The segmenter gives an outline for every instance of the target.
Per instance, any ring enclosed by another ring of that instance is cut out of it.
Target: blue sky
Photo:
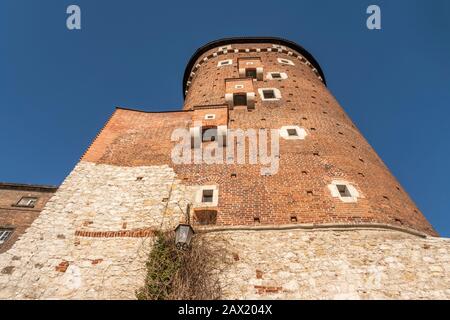
[[[450,151],[450,0],[417,1],[365,1],[361,0],[333,1],[229,1],[222,3],[207,1],[183,1],[31,0],[1,0],[0,5],[0,166],[0,181],[48,184],[59,184],[69,173],[116,106],[153,110],[178,110],[182,104],[181,82],[185,65],[196,48],[214,39],[232,36],[279,36],[298,42],[314,55],[324,70],[330,90],[441,235],[450,237],[450,172],[448,168]],[[71,4],[80,5],[82,13],[82,31],[69,31],[66,27],[66,7]],[[366,8],[371,4],[380,5],[382,14],[382,31],[369,31],[366,27]]]

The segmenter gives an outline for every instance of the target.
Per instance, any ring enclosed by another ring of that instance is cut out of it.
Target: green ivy
[[[182,259],[180,252],[176,249],[173,237],[169,235],[160,232],[156,235],[156,239],[153,247],[149,255],[148,261],[146,262],[147,274],[144,286],[136,292],[136,295],[139,300],[163,300],[168,299],[172,291],[173,280],[181,265]]]

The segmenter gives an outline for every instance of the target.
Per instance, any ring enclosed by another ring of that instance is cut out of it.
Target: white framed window
[[[307,133],[305,129],[301,127],[297,126],[283,126],[279,131],[281,139],[282,138],[288,140],[304,140],[307,135]]]
[[[281,93],[279,89],[275,88],[259,88],[258,91],[262,101],[276,101],[281,99]]]
[[[232,65],[233,61],[232,59],[228,59],[226,60],[222,60],[218,62],[217,67],[227,66],[228,65]]]
[[[38,199],[39,198],[33,197],[23,197],[17,202],[16,206],[23,207],[28,207],[32,208],[35,206]]]
[[[206,120],[214,120],[216,117],[216,115],[214,114],[206,114],[204,118]]]
[[[232,49],[232,46],[230,45],[225,45],[227,46],[222,46],[218,48],[218,51],[223,51]]]
[[[360,195],[356,188],[348,182],[344,180],[333,180],[328,186],[329,189],[331,193],[332,197],[338,198],[342,201],[348,203],[357,202],[357,201],[360,196]]]
[[[268,72],[266,77],[270,80],[280,80],[287,79],[288,77],[286,73],[282,72]]]
[[[288,59],[282,58],[277,58],[277,59],[280,64],[289,65],[295,65],[294,62]]]
[[[243,89],[244,87],[244,85],[240,84],[238,84],[233,87],[236,89]]]
[[[0,245],[4,243],[12,235],[13,231],[12,229],[5,229],[1,228],[0,231]]]
[[[218,187],[215,185],[208,185],[206,186],[200,186],[196,194],[196,203],[197,207],[217,206],[218,204]]]

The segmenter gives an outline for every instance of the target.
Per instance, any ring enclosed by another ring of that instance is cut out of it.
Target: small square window
[[[357,202],[360,195],[356,188],[352,185],[345,181],[341,180],[335,180],[330,184],[328,186],[332,196],[335,197],[339,198],[342,202],[349,203],[355,203]]]
[[[280,72],[277,71],[273,72],[268,72],[267,77],[268,80],[281,80],[289,78],[285,72]]]
[[[252,68],[253,69],[246,69],[246,77],[251,78],[252,78],[256,79],[257,78],[257,74],[256,69]]]
[[[7,241],[12,234],[13,232],[13,230],[9,229],[0,229],[0,245]]]
[[[341,197],[352,197],[352,196],[347,186],[345,185],[336,185],[336,187]]]
[[[263,95],[264,99],[274,99],[276,98],[274,90],[263,90]]]
[[[202,191],[202,202],[207,203],[212,203],[213,201],[214,190],[210,189],[206,189]]]
[[[247,106],[247,98],[246,94],[234,94],[233,99],[233,105],[236,106]]]
[[[261,100],[264,101],[276,101],[281,99],[281,93],[279,89],[275,88],[258,88],[258,92]]]
[[[288,136],[298,136],[297,130],[295,129],[287,129]]]
[[[272,78],[275,79],[281,79],[282,78],[280,73],[271,73]]]
[[[36,205],[37,199],[36,197],[22,197],[16,205],[17,206],[24,207],[28,207],[32,208]]]
[[[241,84],[237,84],[236,86],[235,84],[235,89],[243,89],[244,87],[245,86]]]
[[[215,119],[215,114],[206,114],[205,117],[206,120],[211,120]]]

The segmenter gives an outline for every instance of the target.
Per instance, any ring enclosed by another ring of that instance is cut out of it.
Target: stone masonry
[[[184,215],[180,208],[185,208],[186,203],[193,200],[194,192],[176,180],[173,170],[166,166],[123,168],[84,162],[80,162],[68,177],[40,215],[13,248],[0,256],[0,299],[49,299],[53,298],[104,299],[133,299],[135,290],[143,283],[143,274],[148,251],[151,247],[153,232],[157,229],[172,229],[183,219]]]
[[[226,249],[230,260],[221,275],[225,299],[450,299],[450,239],[434,238],[421,238],[398,231],[361,229],[295,230],[230,231],[206,234],[210,239]]]

